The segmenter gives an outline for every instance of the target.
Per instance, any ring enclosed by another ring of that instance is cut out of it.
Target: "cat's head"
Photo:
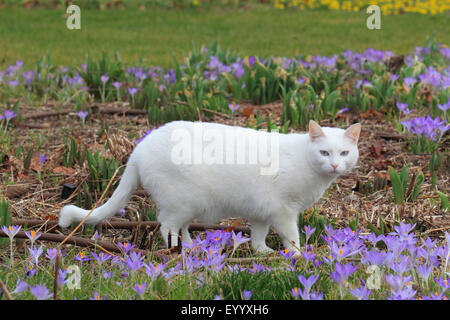
[[[362,126],[358,123],[352,125],[345,130],[340,128],[320,127],[315,121],[311,120],[309,124],[309,141],[307,153],[307,159],[314,171],[322,175],[335,176],[342,174],[351,170],[358,160],[359,153],[357,144]]]

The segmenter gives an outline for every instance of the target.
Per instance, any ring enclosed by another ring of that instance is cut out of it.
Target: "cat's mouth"
[[[339,175],[345,173],[345,170],[342,170],[338,168],[331,168],[329,172],[330,175]]]

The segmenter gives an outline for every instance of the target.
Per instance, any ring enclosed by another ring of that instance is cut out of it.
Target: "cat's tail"
[[[132,153],[124,171],[123,175],[117,188],[109,200],[101,206],[93,210],[93,211],[85,221],[88,224],[97,224],[105,219],[115,215],[119,210],[125,207],[129,199],[140,183],[137,164],[134,160],[133,153]],[[86,217],[91,210],[85,210],[73,205],[66,205],[61,210],[59,220],[59,226],[64,227],[68,227],[74,222],[80,222]]]

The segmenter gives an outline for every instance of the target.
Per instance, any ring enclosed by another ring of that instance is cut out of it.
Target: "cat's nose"
[[[335,172],[338,166],[338,164],[331,164],[331,165],[333,168]]]

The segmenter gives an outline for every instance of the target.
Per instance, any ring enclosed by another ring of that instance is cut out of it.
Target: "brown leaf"
[[[55,215],[51,214],[48,214],[42,218],[45,220],[57,221],[58,219]]]
[[[60,166],[53,169],[53,173],[57,174],[70,175],[74,174],[75,173],[75,169],[61,166]]]
[[[32,157],[32,158],[30,162],[30,169],[35,171],[39,171],[41,169],[39,160],[39,156],[36,156]]]
[[[370,150],[371,148],[371,153],[375,158],[379,159],[383,159],[382,153],[383,149],[382,140],[378,140],[373,144],[371,145]]]
[[[362,119],[363,118],[366,119],[373,118],[377,118],[384,119],[384,115],[381,113],[377,111],[371,109],[361,114]]]
[[[237,227],[242,225],[242,220],[243,219],[239,218],[235,220],[230,227],[226,229],[226,232],[231,232]]]
[[[242,112],[242,115],[246,117],[250,117],[253,113],[254,115],[254,107],[250,106],[247,107],[246,106]]]

